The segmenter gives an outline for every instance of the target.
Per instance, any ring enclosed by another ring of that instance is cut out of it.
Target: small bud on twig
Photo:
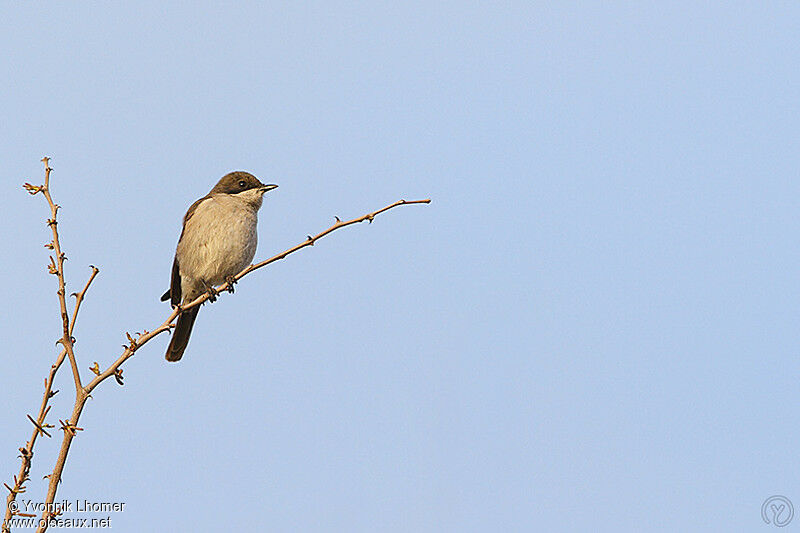
[[[58,419],[61,424],[60,430],[71,433],[74,437],[77,431],[83,431],[83,428],[72,425],[69,421],[65,421]]]
[[[26,182],[22,185],[27,191],[29,194],[34,195],[42,191],[43,190],[43,186],[36,186]]]

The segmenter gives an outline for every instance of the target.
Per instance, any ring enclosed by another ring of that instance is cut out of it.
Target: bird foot
[[[234,285],[236,284],[238,280],[236,280],[235,276],[227,276],[226,275],[225,280],[228,285],[227,290],[230,293],[234,293],[235,291]]]
[[[217,299],[219,292],[211,285],[204,281],[202,283],[205,289],[205,291],[208,295],[208,302],[214,303]]]

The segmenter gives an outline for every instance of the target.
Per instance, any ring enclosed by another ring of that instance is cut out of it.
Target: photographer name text
[[[49,503],[20,499],[16,510],[26,513],[41,513],[46,511],[50,514],[75,513],[115,513],[124,511],[126,502],[103,502],[91,501],[84,499],[71,500],[65,499],[55,502]]]

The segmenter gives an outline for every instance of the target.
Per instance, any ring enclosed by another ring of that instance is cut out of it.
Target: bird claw
[[[208,301],[212,303],[214,303],[217,299],[217,297],[219,293],[213,286],[203,281],[203,284],[206,290],[206,292],[208,296]]]
[[[235,290],[234,286],[237,282],[239,280],[236,280],[235,276],[230,275],[232,276],[226,276],[225,281],[227,284],[227,291],[232,294],[236,291]]]

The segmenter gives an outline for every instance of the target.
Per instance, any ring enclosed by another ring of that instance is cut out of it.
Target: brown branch
[[[84,287],[80,292],[71,294],[71,296],[75,296],[76,299],[69,331],[69,336],[72,337],[72,335],[79,310],[89,287],[99,272],[99,269],[93,265],[89,265],[91,272],[90,276]]]
[[[133,340],[129,335],[130,343],[116,361],[103,372],[96,376],[85,388],[87,393],[91,393],[97,385],[114,374],[125,361],[129,358],[140,348],[156,336],[175,327],[172,323],[177,317],[180,312],[200,305],[210,297],[207,292],[183,307],[175,308],[164,322],[151,332],[145,331]],[[318,240],[338,229],[365,221],[370,222],[379,214],[401,205],[424,204],[430,204],[430,199],[408,201],[400,200],[374,212],[343,222],[336,216],[336,223],[327,229],[314,236],[310,236],[304,241],[268,259],[249,266],[233,278],[237,281],[251,272],[286,257],[290,254],[308,246],[312,246]],[[221,294],[230,286],[227,281],[215,289]]]
[[[66,356],[66,349],[62,349],[54,364],[52,365],[48,376],[45,380],[45,389],[38,414],[35,421],[28,415],[35,428],[31,437],[20,450],[21,466],[18,475],[14,477],[14,484],[13,488],[6,486],[10,492],[7,498],[6,508],[2,531],[4,533],[10,532],[9,519],[14,515],[12,502],[16,499],[16,495],[25,491],[24,483],[28,480],[35,446],[38,436],[43,433],[49,437],[50,435],[44,428],[54,427],[45,422],[46,417],[50,410],[49,400],[59,391],[52,391],[54,379]],[[77,294],[70,327],[70,337],[75,325],[77,315],[86,294],[89,288],[99,271],[96,267],[91,266],[92,272],[83,289]]]
[[[52,199],[50,192],[50,176],[52,169],[49,164],[50,157],[42,157],[45,168],[45,184],[39,188],[49,205],[51,212],[51,218],[47,221],[53,233],[53,238],[50,244],[55,254],[55,259],[51,256],[51,263],[50,272],[56,275],[58,280],[58,292],[63,336],[59,342],[63,345],[67,353],[72,371],[76,389],[76,397],[80,397],[83,393],[83,389],[73,346],[73,340],[71,334],[70,319],[67,311],[64,266],[65,255],[61,249],[57,225],[57,214],[59,207]]]
[[[145,330],[134,337],[127,333],[128,344],[123,346],[123,353],[104,371],[100,373],[96,363],[92,370],[97,375],[86,386],[82,386],[74,353],[72,333],[77,315],[87,289],[99,271],[92,266],[92,274],[83,290],[76,294],[76,303],[71,322],[66,310],[65,287],[63,267],[65,257],[61,250],[58,237],[56,216],[59,206],[52,201],[49,190],[50,167],[48,158],[42,158],[45,165],[45,182],[43,186],[24,185],[31,194],[42,192],[50,205],[52,218],[48,222],[53,232],[53,241],[46,246],[54,251],[55,259],[51,258],[50,272],[58,276],[59,284],[58,294],[61,309],[63,336],[60,342],[64,347],[45,382],[46,389],[38,419],[29,418],[35,427],[33,436],[25,448],[21,448],[23,463],[19,476],[15,477],[15,488],[9,488],[6,519],[10,518],[10,504],[19,492],[24,491],[24,483],[28,478],[33,447],[37,436],[41,433],[46,433],[45,427],[54,427],[43,422],[49,408],[47,401],[56,393],[50,392],[55,374],[63,362],[65,355],[69,358],[76,387],[76,399],[71,417],[65,421],[60,421],[64,435],[54,471],[50,474],[45,509],[53,504],[73,438],[81,428],[77,425],[86,402],[93,390],[107,378],[114,376],[118,383],[122,384],[122,364],[138,350],[156,336],[176,326],[172,323],[182,311],[200,305],[209,298],[210,294],[204,294],[187,305],[173,309],[165,321],[152,331]],[[316,235],[266,260],[249,266],[233,278],[235,282],[253,271],[285,257],[308,246],[313,246],[317,240],[340,228],[366,221],[372,222],[375,216],[398,206],[414,204],[429,204],[430,199],[409,201],[400,200],[381,209],[357,218],[343,222],[337,217],[334,225]],[[50,515],[44,511],[37,533],[46,531],[48,524],[47,520]],[[227,282],[218,287],[219,291],[227,289],[231,284]],[[3,533],[8,531],[4,522]]]
[[[18,475],[14,477],[14,487],[9,489],[2,528],[3,533],[10,532],[9,519],[14,515],[12,502],[16,499],[16,495],[25,491],[25,484],[28,480],[37,437],[42,434],[51,437],[45,428],[54,427],[44,421],[50,410],[49,400],[59,391],[52,390],[55,377],[66,356],[69,355],[76,386],[76,401],[86,394],[81,385],[74,354],[72,334],[81,305],[89,288],[99,271],[96,267],[91,266],[92,271],[83,289],[78,293],[73,293],[76,299],[72,314],[70,321],[66,309],[65,284],[63,269],[65,257],[61,250],[57,227],[57,213],[59,206],[53,202],[49,189],[49,180],[52,169],[49,165],[49,157],[42,158],[45,166],[45,184],[41,186],[34,186],[27,183],[23,186],[30,194],[34,195],[40,192],[45,196],[51,211],[51,217],[48,222],[53,234],[53,240],[45,246],[55,252],[57,260],[51,256],[50,270],[57,275],[59,287],[58,291],[62,322],[62,338],[60,342],[63,346],[45,381],[45,389],[36,420],[27,415],[35,427],[31,437],[20,450],[21,465]]]

